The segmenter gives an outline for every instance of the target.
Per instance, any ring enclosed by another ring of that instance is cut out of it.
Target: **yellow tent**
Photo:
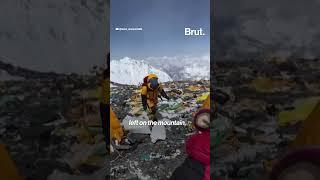
[[[305,121],[303,121],[302,127],[296,138],[293,143],[293,147],[301,147],[309,145],[320,145],[320,132],[319,134],[320,126],[320,101],[319,101],[311,113],[307,118]]]
[[[121,141],[124,135],[124,133],[121,125],[119,120],[116,115],[113,111],[111,107],[110,105],[110,140],[116,139],[119,143]]]
[[[0,179],[5,180],[23,180],[23,177],[19,175],[19,174],[16,168],[14,163],[11,159],[9,154],[6,149],[4,145],[0,144],[0,157],[1,161],[0,166]]]
[[[210,95],[207,95],[206,99],[205,99],[203,104],[200,109],[204,109],[205,108],[210,109]]]
[[[279,113],[278,117],[279,121],[278,121],[280,126],[285,126],[290,124],[294,124],[298,122],[298,121],[302,121],[306,120],[318,103],[320,99],[320,97],[309,97],[311,98],[300,99],[296,100],[294,104],[294,109],[292,110],[286,110]]]
[[[206,100],[210,94],[211,93],[208,92],[204,93],[195,100],[198,102],[202,102]]]

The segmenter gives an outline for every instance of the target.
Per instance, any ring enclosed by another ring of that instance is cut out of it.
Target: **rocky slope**
[[[269,59],[271,60],[242,61],[217,61],[215,64],[214,79],[211,84],[219,106],[218,114],[214,119],[214,126],[211,140],[214,146],[213,151],[212,158],[214,162],[213,173],[216,180],[229,179],[235,180],[246,179],[252,180],[257,179],[267,179],[267,173],[264,164],[279,157],[287,150],[290,143],[295,137],[302,122],[315,104],[319,100],[320,92],[320,85],[318,80],[320,75],[320,61],[317,59],[312,60],[302,59]]]
[[[97,84],[97,77],[93,74],[91,75],[65,74],[38,72],[0,62],[0,103],[0,143],[5,144],[20,173],[27,179],[40,180],[46,179],[53,172],[82,175],[91,174],[105,167],[106,156],[97,104],[99,99],[94,95]],[[108,170],[105,170],[100,176],[104,177]]]
[[[193,130],[186,126],[174,126],[166,128],[167,139],[153,144],[148,136],[141,137],[133,136],[139,142],[135,149],[113,154],[110,161],[103,159],[106,155],[100,152],[101,137],[95,94],[93,90],[97,85],[97,78],[94,74],[86,76],[74,74],[47,73],[28,70],[0,62],[1,71],[0,84],[0,129],[1,143],[6,144],[21,173],[26,177],[34,179],[44,179],[50,175],[56,170],[70,174],[90,174],[104,168],[112,168],[103,172],[119,179],[134,178],[166,179],[185,157],[184,149],[184,141]],[[218,179],[261,179],[268,177],[263,163],[281,156],[287,149],[289,144],[295,137],[302,122],[312,105],[319,100],[320,92],[320,61],[316,59],[271,59],[254,61],[216,61],[211,86],[218,105],[218,113],[213,120],[212,139],[212,175]],[[197,98],[208,91],[209,81],[200,81],[196,82],[171,82],[164,84],[170,96],[174,97],[171,102],[161,101],[159,115],[160,119],[181,120],[191,123],[191,115],[199,105]],[[137,86],[114,84],[111,90],[111,103],[114,110],[121,122],[128,116],[139,117],[141,112]],[[82,160],[84,153],[80,149],[92,149]],[[300,118],[294,119],[287,118],[286,113]]]
[[[127,137],[137,143],[132,149],[124,151],[115,152],[111,157],[111,170],[110,174],[112,178],[117,179],[166,179],[170,177],[175,168],[179,166],[184,160],[186,156],[185,151],[185,140],[195,131],[192,127],[192,115],[198,108],[201,104],[205,96],[209,91],[209,81],[184,81],[178,82],[176,81],[164,83],[165,89],[172,100],[168,101],[164,99],[159,101],[157,117],[159,121],[169,121],[167,122],[177,121],[185,123],[185,125],[165,126],[166,132],[166,139],[158,141],[152,144],[150,135],[133,133],[129,133]],[[111,105],[121,122],[127,119],[142,120],[144,116],[138,86],[119,85],[111,88]]]

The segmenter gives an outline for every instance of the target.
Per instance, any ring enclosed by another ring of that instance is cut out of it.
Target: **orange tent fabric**
[[[110,140],[114,140],[114,139],[118,141],[119,142],[121,141],[124,135],[124,133],[121,125],[119,120],[116,115],[113,111],[110,105]]]

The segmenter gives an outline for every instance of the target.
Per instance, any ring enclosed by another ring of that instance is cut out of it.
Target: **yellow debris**
[[[299,133],[298,134],[292,145],[294,147],[301,147],[311,145],[320,145],[320,132],[319,134],[320,126],[320,100],[312,110],[312,112],[308,117],[303,123]]]
[[[112,140],[114,139],[118,141],[119,142],[121,141],[124,135],[124,133],[121,125],[119,120],[113,111],[110,105],[110,139]]]
[[[0,179],[5,180],[23,180],[23,177],[19,175],[19,174],[15,165],[6,149],[4,145],[0,144],[0,157],[1,161],[0,166]]]
[[[287,90],[289,89],[295,84],[286,80],[276,80],[265,77],[258,77],[252,81],[250,85],[253,88],[257,90],[255,91],[264,92],[274,92],[276,91]]]
[[[290,124],[294,124],[298,122],[306,119],[312,111],[320,99],[320,97],[311,97],[313,98],[308,98],[303,100],[299,100],[295,102],[295,109],[291,110],[285,111],[280,112],[278,116],[279,121],[278,122],[280,126],[284,126]]]
[[[196,101],[198,102],[202,102],[206,100],[209,96],[209,94],[211,93],[207,92],[205,93],[204,93],[200,96],[198,97]]]
[[[190,86],[187,88],[186,89],[193,92],[202,90],[203,89],[199,86]]]
[[[184,93],[183,96],[186,97],[192,97],[195,96],[191,93]]]
[[[210,96],[209,93],[205,100],[202,106],[201,105],[201,109],[208,108],[206,109],[210,109]]]
[[[100,86],[99,88],[86,90],[82,91],[81,94],[82,97],[88,99],[98,99],[100,98],[100,94],[101,88]]]

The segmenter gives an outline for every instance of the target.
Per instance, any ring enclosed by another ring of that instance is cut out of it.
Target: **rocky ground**
[[[129,150],[115,152],[110,156],[106,155],[100,124],[100,118],[98,110],[97,77],[94,70],[90,75],[46,73],[29,70],[0,62],[0,87],[0,131],[1,143],[5,144],[20,173],[27,179],[37,180],[72,179],[106,179],[106,174],[111,175],[111,179],[167,179],[176,167],[182,163],[185,157],[184,146],[185,139],[189,137],[194,130],[190,125],[192,121],[192,115],[201,104],[208,92],[209,81],[191,82],[178,82],[165,84],[166,91],[172,98],[170,102],[160,99],[158,119],[174,120],[186,122],[187,126],[176,126],[166,127],[166,140],[152,143],[149,135],[128,134],[129,139],[137,141],[136,146]],[[141,110],[140,97],[136,86],[115,85],[111,92],[111,105],[121,122],[126,116],[139,117]]]
[[[182,163],[186,155],[184,151],[184,141],[194,131],[190,125],[166,127],[167,140],[151,143],[149,135],[137,135],[127,134],[132,139],[137,140],[137,146],[130,150],[118,151],[111,155],[111,159],[106,158],[101,134],[97,95],[97,78],[95,74],[86,75],[47,73],[32,71],[0,62],[0,142],[5,144],[22,175],[33,180],[73,178],[79,179],[86,176],[92,179],[105,178],[106,173],[111,175],[112,179],[165,179],[170,176],[173,170]],[[218,111],[214,118],[211,136],[212,154],[212,174],[217,180],[222,179],[240,180],[245,179],[267,179],[267,173],[264,166],[267,162],[280,156],[287,150],[290,143],[295,137],[301,124],[314,105],[320,98],[320,60],[292,60],[271,59],[256,61],[216,61],[211,84],[218,107]],[[208,80],[198,82],[177,82],[165,84],[166,89],[172,98],[170,102],[160,100],[158,115],[160,119],[173,120],[181,120],[189,124],[192,119],[192,114],[201,103],[201,98],[208,90]],[[114,84],[111,90],[111,104],[121,122],[128,116],[140,118],[141,114],[137,87]]]
[[[211,84],[218,103],[218,112],[214,120],[214,126],[211,135],[212,144],[214,144],[212,160],[214,161],[213,174],[216,180],[224,179],[241,180],[248,179],[252,180],[261,179],[267,179],[266,167],[268,167],[268,162],[280,156],[287,150],[290,143],[296,136],[301,123],[319,99],[320,93],[320,60],[304,60],[304,59],[292,60],[272,59],[264,61],[244,61],[236,62],[234,61],[216,62],[213,76],[214,80]]]
[[[209,81],[198,81],[196,82],[173,82],[164,84],[165,90],[172,99],[168,101],[164,99],[160,101],[158,106],[159,108],[157,116],[159,121],[181,121],[187,123],[184,125],[170,126],[166,126],[166,139],[157,141],[156,143],[152,143],[149,134],[145,134],[129,133],[127,137],[137,142],[133,149],[116,152],[111,155],[111,175],[112,179],[168,179],[171,175],[175,168],[179,166],[184,160],[186,156],[185,151],[185,140],[195,131],[191,125],[192,121],[192,115],[199,107],[209,91]],[[138,119],[143,115],[141,100],[138,86],[126,86],[117,84],[111,88],[111,105],[121,122],[122,121],[127,118]]]
[[[63,177],[63,173],[74,175],[82,175],[91,174],[103,168],[106,160],[105,148],[100,126],[100,120],[95,89],[97,86],[97,78],[94,73],[92,75],[88,75],[45,73],[28,70],[8,64],[0,62],[0,143],[5,144],[20,173],[27,179],[37,180],[54,179],[58,176]],[[53,177],[49,177],[53,172]]]

